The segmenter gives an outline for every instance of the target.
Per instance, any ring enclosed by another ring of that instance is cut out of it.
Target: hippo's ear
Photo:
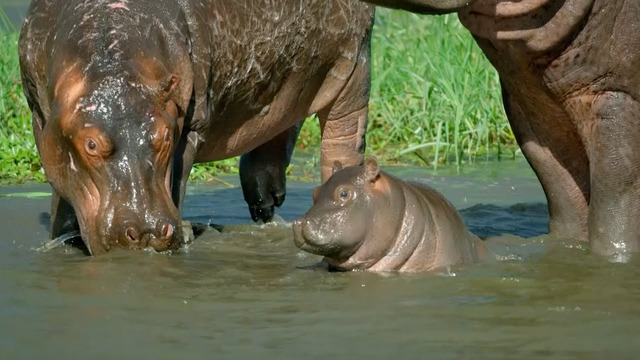
[[[343,167],[341,162],[337,160],[333,162],[332,174],[336,173],[338,171],[342,170]]]
[[[160,82],[160,98],[162,102],[166,104],[166,110],[171,114],[176,117],[180,118],[184,117],[185,113],[184,109],[179,106],[179,86],[181,79],[178,75],[170,74],[165,78],[164,82]],[[180,133],[182,130],[182,123],[179,123]]]
[[[375,158],[371,157],[368,157],[365,161],[364,167],[365,171],[365,177],[367,181],[374,182],[379,178],[380,172],[378,164]]]
[[[170,74],[165,81],[163,85],[162,96],[163,96],[165,101],[171,99],[175,93],[181,80],[179,76],[172,74]]]
[[[175,96],[178,91],[178,86],[180,83],[181,79],[178,75],[173,74],[171,70],[167,69],[163,63],[143,55],[142,55],[134,59],[140,81],[145,85],[153,89],[162,102],[166,102],[170,100],[175,100]]]

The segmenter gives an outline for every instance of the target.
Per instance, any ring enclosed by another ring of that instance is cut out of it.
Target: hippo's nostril
[[[127,238],[130,242],[137,242],[139,238],[139,235],[137,231],[131,227],[130,227],[126,230],[126,234]]]
[[[163,227],[162,231],[163,237],[164,239],[168,238],[172,236],[174,232],[174,227],[172,224],[168,223],[166,223]]]

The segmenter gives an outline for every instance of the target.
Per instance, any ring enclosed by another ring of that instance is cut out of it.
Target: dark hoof
[[[263,206],[265,207],[258,206],[254,207],[250,205],[249,209],[251,216],[252,220],[256,222],[260,220],[265,223],[270,222],[274,215],[274,206]]]

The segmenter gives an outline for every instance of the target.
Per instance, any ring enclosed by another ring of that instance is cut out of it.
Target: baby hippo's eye
[[[334,191],[334,196],[333,194],[334,201],[335,201],[345,202],[353,198],[354,193],[352,188],[348,186],[337,188]]]
[[[348,189],[344,188],[341,188],[339,192],[339,196],[341,200],[345,200],[349,198],[350,194],[350,191]]]

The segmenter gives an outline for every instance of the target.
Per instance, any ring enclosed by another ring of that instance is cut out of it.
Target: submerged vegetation
[[[503,112],[497,75],[469,34],[460,24],[455,15],[439,16],[424,16],[379,8],[372,38],[372,74],[371,97],[367,138],[367,153],[375,155],[383,162],[403,163],[410,162],[434,166],[445,163],[465,164],[480,158],[513,157],[518,148]],[[30,180],[44,180],[32,133],[30,115],[21,87],[17,51],[18,32],[10,27],[5,14],[0,11],[0,28],[11,29],[0,32],[0,181],[20,182]],[[311,174],[319,158],[320,131],[317,119],[310,117],[305,123],[297,144],[295,157],[310,152],[299,167],[303,174]],[[224,173],[236,173],[238,158],[213,163],[195,165],[191,175],[192,179],[207,180]]]

